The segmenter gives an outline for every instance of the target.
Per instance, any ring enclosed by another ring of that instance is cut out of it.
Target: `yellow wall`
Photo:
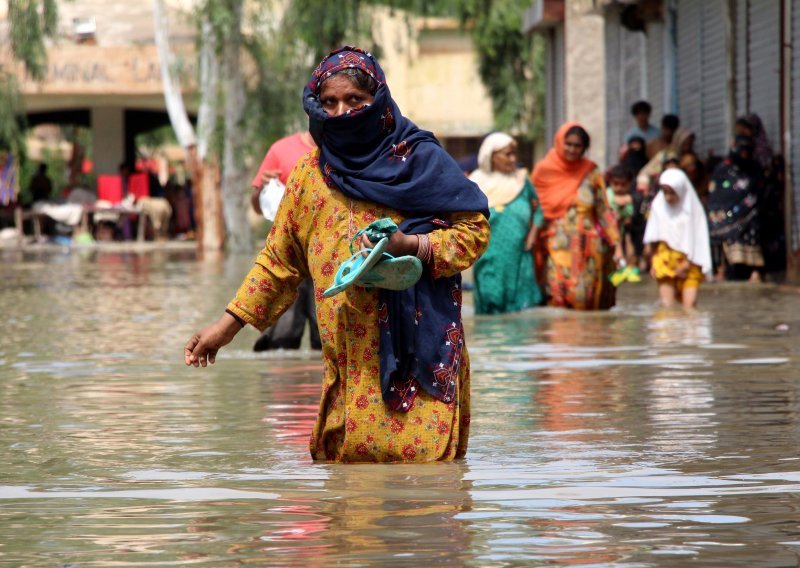
[[[441,137],[466,136],[481,136],[491,129],[493,120],[490,100],[477,74],[477,63],[471,40],[466,32],[462,32],[453,21],[438,19],[407,19],[403,16],[392,15],[386,10],[376,10],[375,36],[380,39],[383,49],[381,60],[390,89],[402,112],[421,127],[432,131]]]

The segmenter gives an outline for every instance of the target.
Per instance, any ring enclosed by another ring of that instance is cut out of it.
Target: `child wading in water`
[[[643,246],[642,242],[644,229],[644,219],[640,212],[643,196],[637,192],[633,180],[633,176],[629,169],[619,163],[611,169],[609,173],[610,183],[607,189],[608,202],[617,219],[618,227],[620,233],[624,256],[628,266],[638,268]]]
[[[653,253],[651,264],[651,275],[658,281],[660,302],[663,307],[671,307],[677,299],[687,308],[691,309],[696,306],[699,286],[705,275],[711,275],[712,267],[708,228],[705,212],[690,181],[684,172],[678,169],[668,169],[662,173],[659,179],[660,191],[654,200],[647,223],[644,239],[649,251]]]

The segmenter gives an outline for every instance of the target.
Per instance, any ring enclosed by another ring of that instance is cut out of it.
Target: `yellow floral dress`
[[[671,248],[664,242],[659,242],[651,261],[655,276],[659,283],[666,282],[672,282],[678,292],[682,292],[686,288],[699,288],[704,279],[701,266],[691,263],[687,273],[683,278],[676,278],[676,274],[680,266],[689,260],[687,255]]]
[[[389,217],[399,224],[404,218],[397,211],[375,203],[354,200],[326,184],[319,169],[319,151],[315,150],[300,161],[290,177],[272,229],[265,245],[228,308],[242,319],[261,330],[270,326],[293,303],[301,280],[309,276],[313,279],[324,366],[323,387],[318,417],[310,439],[310,451],[314,459],[348,462],[374,462],[447,460],[463,456],[466,452],[470,418],[469,380],[469,358],[465,347],[454,401],[445,403],[420,390],[409,412],[390,411],[383,403],[380,385],[378,304],[379,290],[352,286],[334,297],[324,298],[323,291],[331,286],[340,263],[350,257],[349,242],[359,229],[380,218]],[[481,213],[457,213],[445,218],[451,226],[430,233],[433,256],[428,268],[434,278],[452,276],[468,268],[487,249],[490,230],[488,220]]]

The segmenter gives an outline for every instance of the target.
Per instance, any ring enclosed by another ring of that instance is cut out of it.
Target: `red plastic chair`
[[[122,180],[120,175],[99,175],[97,178],[97,195],[99,200],[104,200],[108,201],[114,205],[118,205],[122,199]]]

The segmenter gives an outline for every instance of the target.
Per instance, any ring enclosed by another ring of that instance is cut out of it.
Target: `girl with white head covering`
[[[542,295],[537,283],[534,272],[533,248],[538,230],[543,221],[543,214],[538,203],[538,197],[525,170],[517,167],[517,144],[509,134],[497,132],[485,137],[478,154],[478,168],[469,176],[487,196],[490,209],[491,240],[488,250],[474,266],[475,289],[474,296],[475,313],[480,314],[502,313],[516,311],[535,306],[541,303]]]
[[[690,180],[682,170],[676,168],[664,171],[659,178],[660,190],[653,202],[643,240],[650,250],[655,249],[651,265],[651,275],[659,282],[659,295],[662,306],[670,308],[678,297],[685,308],[695,308],[699,287],[704,278],[712,274],[712,265],[708,226],[705,211]]]

